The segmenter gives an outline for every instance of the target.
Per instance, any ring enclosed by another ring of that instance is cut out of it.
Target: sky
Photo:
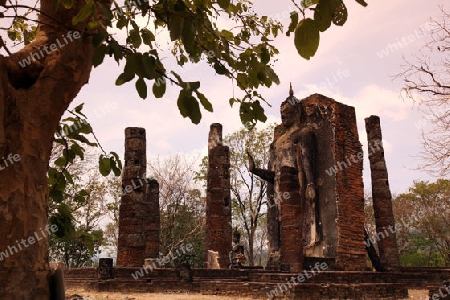
[[[280,51],[274,67],[282,83],[260,91],[272,107],[264,106],[269,123],[280,122],[279,105],[288,95],[289,83],[292,82],[296,98],[301,99],[315,93],[319,93],[355,108],[358,124],[359,137],[366,153],[367,145],[364,123],[364,118],[375,115],[380,117],[391,190],[393,194],[405,193],[414,180],[436,180],[422,171],[417,170],[420,161],[417,157],[421,150],[421,129],[415,125],[425,117],[413,103],[400,98],[402,82],[393,78],[401,69],[403,58],[408,59],[424,45],[426,38],[419,31],[431,17],[441,16],[438,6],[444,1],[428,0],[399,0],[395,1],[387,0],[368,1],[369,5],[364,8],[354,1],[346,0],[350,16],[343,27],[333,26],[322,34],[318,51],[310,61],[301,58],[294,47],[293,38],[282,34],[273,42]],[[140,99],[134,87],[134,82],[118,87],[113,84],[122,69],[111,59],[105,59],[104,64],[93,70],[88,84],[84,86],[71,106],[85,103],[85,112],[104,148],[118,153],[123,158],[124,144],[124,129],[129,126],[144,127],[147,133],[147,156],[165,156],[177,153],[185,153],[190,156],[202,156],[206,154],[209,124],[217,122],[223,125],[225,135],[241,128],[237,107],[230,107],[228,101],[238,90],[229,79],[217,75],[206,65],[194,65],[182,71],[182,75],[189,79],[201,81],[201,90],[214,105],[214,113],[202,112],[203,118],[199,125],[192,124],[190,120],[181,116],[176,105],[178,87],[168,85],[168,90],[162,99],[155,99],[151,93],[146,100]],[[289,25],[288,13],[295,9],[291,0],[261,1],[255,2],[255,12],[279,19],[285,26]],[[364,183],[366,192],[371,190],[368,158],[364,159]],[[170,54],[165,55],[168,67],[172,65]],[[395,42],[402,47],[393,48]]]

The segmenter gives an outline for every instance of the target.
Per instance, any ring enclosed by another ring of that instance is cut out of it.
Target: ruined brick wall
[[[336,120],[334,152],[336,162],[347,162],[347,167],[337,173],[336,182],[336,190],[338,214],[338,244],[336,261],[336,265],[343,270],[364,270],[366,267],[366,252],[364,242],[364,224],[365,220],[364,207],[364,190],[362,174],[363,166],[362,151],[362,146],[359,140],[356,118],[355,109],[351,107],[336,102]]]
[[[318,199],[318,212],[321,220],[322,240],[317,246],[310,250],[309,255],[329,258],[336,257],[336,268],[344,270],[364,270],[366,266],[366,252],[364,244],[364,190],[362,176],[363,160],[358,158],[358,154],[362,155],[362,148],[359,140],[356,122],[356,117],[354,108],[335,101],[319,94],[314,94],[302,100],[301,104],[305,112],[305,119],[301,122],[314,128],[316,139],[315,171]]]
[[[159,194],[157,182],[146,179],[146,140],[145,129],[135,127],[125,128],[125,163],[122,174],[122,183],[123,193],[119,210],[119,229],[117,262],[117,266],[129,267],[132,266],[142,266],[145,258],[154,257],[158,257],[159,249]]]
[[[372,185],[372,196],[374,213],[376,225],[377,241],[381,265],[387,269],[396,269],[400,266],[397,242],[396,239],[395,222],[392,205],[392,198],[389,185],[387,168],[384,156],[384,151],[382,143],[382,134],[380,124],[380,118],[377,116],[371,116],[365,119],[366,129],[368,141],[368,151],[370,164]]]
[[[281,167],[281,172],[279,182],[279,191],[281,194],[285,193],[289,193],[290,197],[288,199],[284,199],[281,205],[281,229],[280,227],[281,243],[280,251],[281,253],[281,260],[283,264],[288,264],[290,272],[298,272],[303,270],[303,256],[302,233],[302,205],[300,190],[304,191],[300,186],[298,179],[298,174],[297,170],[286,166],[287,167]]]
[[[205,253],[205,267],[208,267],[208,250],[217,251],[219,255],[218,262],[221,268],[228,268],[229,264],[229,253],[232,249],[232,234],[231,211],[230,182],[230,169],[229,147],[222,145],[222,125],[217,123],[211,124],[208,140],[208,162],[207,185],[206,222]]]

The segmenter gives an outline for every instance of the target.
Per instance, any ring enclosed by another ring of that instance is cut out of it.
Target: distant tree
[[[192,253],[188,253],[184,256],[169,262],[174,266],[180,262],[188,262],[194,267],[203,267],[204,253],[204,238],[205,234],[204,230],[205,218],[205,200],[200,191],[193,183],[194,171],[194,167],[196,164],[196,159],[189,159],[185,156],[178,154],[164,158],[158,157],[153,159],[149,159],[148,166],[148,173],[150,177],[158,180],[160,193],[160,210],[161,230],[160,239],[161,243],[160,250],[161,254],[165,255],[176,250],[182,244],[192,243],[194,251]]]
[[[64,261],[67,267],[74,267],[91,266],[95,263],[93,258],[100,253],[100,247],[103,243],[103,231],[100,227],[99,223],[103,217],[106,211],[106,205],[108,201],[106,190],[106,185],[92,160],[95,154],[87,154],[83,163],[78,162],[69,166],[73,183],[67,185],[62,195],[63,199],[59,203],[50,197],[50,211],[57,210],[51,214],[50,223],[58,226],[58,231],[49,236],[49,255],[52,260]],[[57,154],[62,148],[56,147],[53,157],[62,157]]]
[[[116,257],[117,253],[118,238],[119,218],[119,208],[121,200],[122,190],[122,186],[120,178],[112,176],[110,176],[105,179],[106,191],[109,200],[106,204],[106,211],[108,215],[110,222],[106,226],[104,230],[104,238],[105,250],[107,255],[112,257]]]
[[[404,70],[396,77],[404,82],[403,92],[405,97],[414,101],[425,116],[415,124],[417,128],[422,130],[422,138],[423,150],[419,156],[423,159],[423,163],[418,167],[438,176],[444,176],[450,174],[450,97],[450,61],[449,57],[450,51],[450,14],[448,14],[441,5],[442,18],[438,19],[431,19],[425,28],[423,34],[427,37],[424,40],[424,45],[419,52],[411,59],[405,60]]]
[[[397,196],[393,194],[392,205],[396,224],[395,231],[399,252],[400,262],[402,266],[412,266],[416,267],[427,266],[439,266],[444,264],[444,260],[438,247],[439,239],[431,238],[424,225],[428,219],[435,217],[434,212],[424,213],[428,210],[422,200],[417,200],[422,197],[418,193],[417,188],[420,182],[415,182],[408,193],[404,193]],[[365,227],[377,251],[378,249],[375,221],[371,195],[365,195]]]
[[[435,183],[430,183],[427,181],[417,181],[410,187],[408,192],[397,196],[394,201],[394,212],[396,216],[396,224],[401,226],[397,231],[397,237],[400,248],[400,254],[410,260],[415,257],[421,264],[429,266],[441,266],[450,264],[450,222],[448,216],[450,212],[450,180],[444,179],[438,179]]]

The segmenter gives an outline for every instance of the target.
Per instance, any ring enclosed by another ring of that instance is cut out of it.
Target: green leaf
[[[186,84],[186,88],[192,91],[196,90],[200,88],[200,82],[198,81],[194,82],[187,82]]]
[[[118,167],[121,171],[122,167],[122,164],[118,154],[115,152],[111,151],[110,154],[114,157],[117,162]]]
[[[65,7],[63,8],[70,9],[73,5],[73,0],[60,0],[60,3]]]
[[[145,45],[151,46],[153,41],[155,41],[155,37],[153,33],[149,30],[145,28],[141,29],[141,31],[142,39]]]
[[[180,91],[180,93],[177,102],[178,107],[182,116],[184,117],[188,117],[191,119],[192,123],[197,124],[200,122],[201,118],[201,114],[199,104],[197,100],[192,95],[191,91],[184,89]]]
[[[107,51],[107,46],[103,44],[102,44],[95,49],[92,59],[93,66],[96,67],[100,65],[103,61],[106,53]]]
[[[228,10],[228,8],[230,5],[230,0],[217,0],[217,2],[222,9],[227,10]]]
[[[331,25],[332,20],[333,18],[333,14],[336,8],[336,1],[334,0],[321,0],[314,10],[314,20],[317,28],[322,32],[326,31]]]
[[[233,41],[234,39],[234,34],[230,31],[226,30],[222,30],[221,33],[226,39],[228,41]]]
[[[261,121],[261,122],[265,122],[267,120],[267,116],[265,115],[264,110],[261,105],[259,101],[257,100],[252,103],[252,107],[254,118]]]
[[[193,25],[193,23],[191,19],[185,19],[184,21],[182,33],[181,38],[186,51],[188,53],[192,55],[196,54],[196,51],[197,47],[195,47],[195,29]]]
[[[109,158],[102,155],[99,158],[99,170],[102,175],[105,176],[109,175],[111,171],[110,159]]]
[[[333,23],[338,26],[343,26],[347,20],[348,16],[348,12],[346,7],[342,0],[338,0],[338,3],[335,9],[333,16]]]
[[[116,160],[115,162],[114,157],[110,157],[110,162],[111,168],[115,176],[120,176],[121,172],[121,171],[116,165]]]
[[[85,103],[82,103],[80,104],[74,108],[74,111],[78,114],[83,115],[81,116],[87,117],[80,111],[82,111],[84,104]]]
[[[96,48],[104,41],[107,35],[107,34],[103,32],[99,32],[101,33],[96,34],[92,37],[91,44]]]
[[[71,147],[72,151],[83,160],[84,160],[84,148],[80,146],[76,143],[74,142]]]
[[[62,192],[58,190],[54,189],[51,189],[49,193],[49,197],[53,199],[55,202],[59,203],[63,201],[64,200],[64,196]]]
[[[265,73],[267,77],[267,79],[274,83],[278,85],[280,84],[280,81],[278,76],[275,72],[270,66],[266,65],[265,68]]]
[[[57,180],[58,175],[59,177],[59,172],[54,168],[50,167],[47,173],[48,175],[48,184],[51,185],[52,185],[56,184]]]
[[[141,35],[140,35],[139,31],[135,29],[131,29],[129,32],[129,35],[127,39],[127,43],[130,43],[133,47],[137,49],[142,43]]]
[[[108,27],[112,27],[111,22],[114,18],[114,17],[113,13],[109,5],[104,2],[105,3],[101,3],[101,13],[103,20],[103,21]]]
[[[61,175],[57,178],[57,182],[56,185],[53,186],[53,189],[63,192],[65,191],[66,187],[66,181],[65,177],[60,174]]]
[[[253,128],[256,124],[256,122],[254,120],[253,115],[251,109],[251,103],[245,102],[241,102],[239,113],[241,121],[241,123],[245,125],[246,127]]]
[[[294,12],[290,14],[290,18],[291,20],[290,24],[286,33],[287,36],[290,36],[290,33],[294,31],[299,22],[298,19],[299,19],[298,12]]]
[[[131,54],[126,57],[126,63],[124,69],[124,73],[131,75],[136,73],[138,68],[138,58],[139,54],[135,53],[137,54]]]
[[[238,73],[237,78],[237,83],[240,88],[244,90],[248,88],[249,84],[248,76],[246,74],[242,73]]]
[[[121,73],[117,79],[116,80],[115,84],[118,85],[118,86],[130,81],[135,77],[135,74],[133,73]]]
[[[123,16],[119,17],[117,22],[116,25],[116,26],[118,29],[122,29],[123,27],[127,26],[128,22],[128,19]]]
[[[67,182],[71,184],[74,184],[74,182],[71,174],[66,170],[64,170],[64,173],[63,171],[65,177],[66,177]]]
[[[183,23],[184,19],[177,14],[175,13],[171,13],[167,23],[170,34],[171,41],[174,41],[180,38],[182,33]]]
[[[294,43],[299,54],[304,58],[309,60],[313,56],[314,56],[318,48],[320,39],[320,33],[313,20],[308,18],[301,21],[298,25],[295,31]]]
[[[166,89],[166,82],[164,78],[165,77],[159,77],[157,78],[156,78],[152,88],[153,93],[156,98],[161,98],[164,96]]]
[[[222,75],[227,74],[228,72],[228,71],[224,65],[220,63],[216,62],[214,65],[214,68],[217,74]]]
[[[72,24],[75,25],[85,20],[93,13],[94,9],[94,0],[91,0],[81,8],[77,15],[72,18]],[[62,1],[64,0],[60,0]]]
[[[210,112],[213,112],[213,107],[212,105],[204,95],[196,90],[195,92],[197,96],[200,101],[200,102],[204,108],[205,109]]]
[[[270,54],[266,47],[261,47],[261,51],[260,55],[261,59],[261,63],[265,64],[269,63],[270,59]]]
[[[63,156],[59,157],[59,158],[55,160],[54,164],[59,167],[63,168],[65,166],[66,162],[66,158]]]
[[[93,132],[91,125],[85,120],[80,119],[77,121],[78,127],[79,127],[77,131],[84,134],[89,134]]]
[[[142,77],[139,77],[135,85],[139,95],[142,99],[146,99],[147,97],[147,86],[145,82]]]
[[[149,79],[153,79],[157,76],[155,68],[156,62],[155,58],[153,56],[149,56],[148,53],[146,53],[140,58],[142,59],[142,63],[144,74],[143,74],[145,78]]]
[[[90,146],[96,147],[98,146],[97,143],[90,142],[87,138],[81,135],[74,135],[72,138],[81,142]]]
[[[120,176],[120,175],[122,172],[122,163],[119,158],[119,154],[118,156],[117,153],[113,152],[110,152],[111,156],[109,159],[111,160],[111,168],[114,173],[115,176]]]

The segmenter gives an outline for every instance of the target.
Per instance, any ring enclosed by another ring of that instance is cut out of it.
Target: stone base
[[[441,286],[442,282],[449,277],[450,269],[417,268],[405,269],[401,272],[384,273],[370,272],[340,271],[325,271],[310,277],[301,283],[293,283],[289,288],[285,282],[299,273],[286,273],[257,270],[220,270],[192,269],[181,277],[181,269],[156,269],[135,281],[131,275],[140,270],[140,268],[115,268],[115,279],[109,280],[98,280],[95,268],[77,269],[65,270],[65,281],[66,287],[82,287],[100,292],[145,293],[151,292],[168,293],[198,293],[210,295],[215,294],[231,296],[250,297],[254,299],[267,299],[274,290],[278,291],[278,296],[274,299],[302,299],[306,300],[327,299],[336,299],[397,300],[407,298],[407,289],[425,289],[431,286]],[[192,282],[186,281],[186,275],[192,274]]]

